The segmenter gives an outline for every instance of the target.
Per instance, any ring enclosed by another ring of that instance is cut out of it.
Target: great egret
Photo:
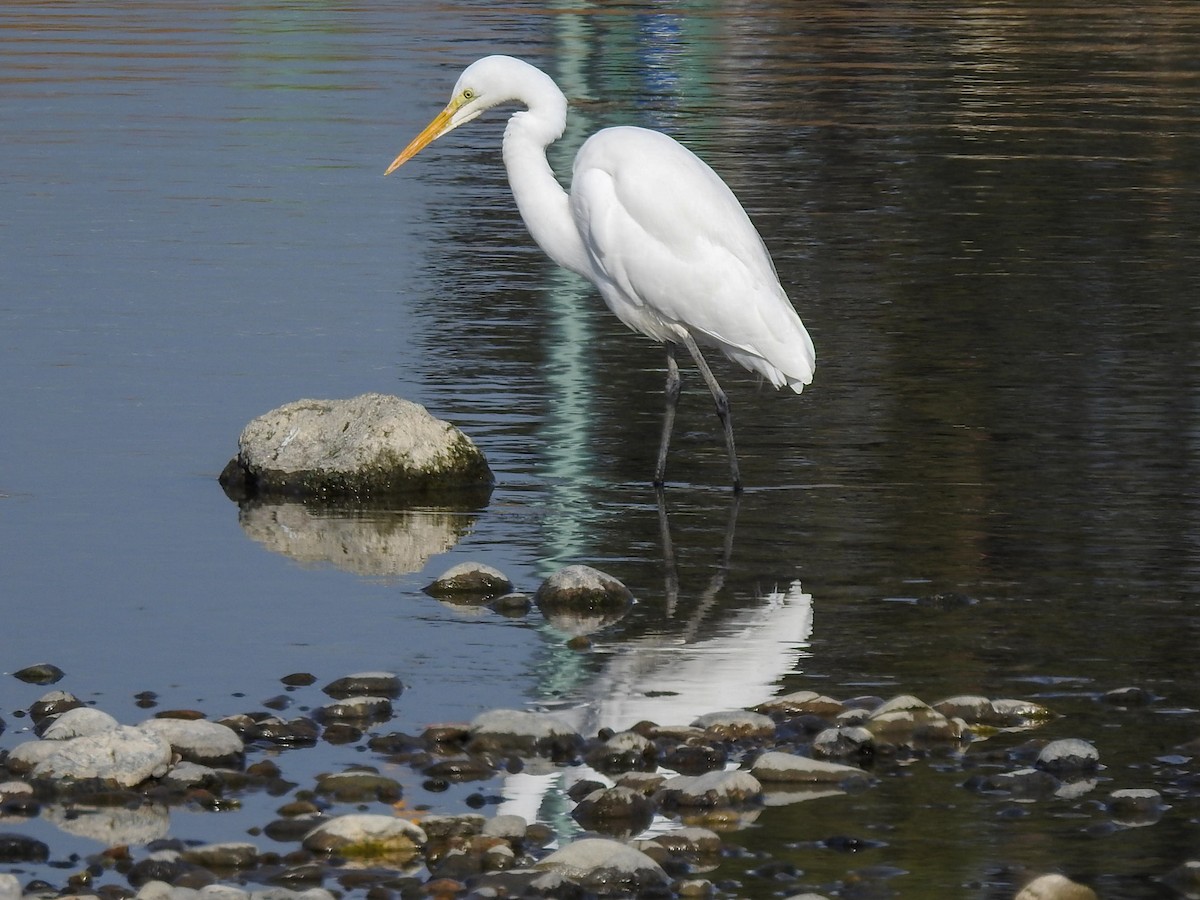
[[[798,393],[812,380],[815,363],[813,343],[782,288],[768,251],[735,195],[705,162],[673,139],[656,131],[626,126],[602,129],[587,140],[576,155],[570,194],[558,183],[544,150],[564,133],[568,103],[550,76],[526,62],[507,56],[488,56],[473,63],[460,75],[448,104],[387,168],[389,175],[428,144],[501,103],[525,106],[510,117],[503,137],[503,159],[519,211],[534,240],[556,263],[594,282],[609,308],[630,328],[667,345],[666,410],[654,479],[656,487],[664,483],[667,454],[681,383],[676,353],[680,344],[689,351],[711,392],[724,430],[735,492],[742,489],[728,401],[697,345],[713,347],[778,388],[785,385]]]

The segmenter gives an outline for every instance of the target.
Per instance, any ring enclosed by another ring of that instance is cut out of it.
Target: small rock
[[[0,874],[0,900],[20,900],[23,893],[23,889],[21,884],[17,877],[11,874]]]
[[[427,841],[426,833],[418,826],[404,819],[392,816],[365,814],[351,814],[329,820],[317,826],[304,837],[303,844],[306,849],[315,852],[332,853],[349,858],[386,860],[395,864],[402,864],[415,857]]]
[[[484,823],[480,832],[482,835],[501,838],[513,845],[519,845],[524,839],[529,825],[523,816],[512,814],[502,814],[489,819]]]
[[[846,758],[867,756],[872,753],[875,745],[875,736],[863,726],[838,726],[823,730],[814,737],[811,746],[812,752],[816,755],[828,758]]]
[[[47,663],[40,663],[25,667],[13,673],[15,678],[29,684],[46,685],[56,683],[64,677],[64,671],[55,665]]]
[[[1154,695],[1145,689],[1134,686],[1129,686],[1108,691],[1102,696],[1105,702],[1118,706],[1131,707],[1148,705],[1154,702]]]
[[[256,864],[259,854],[256,846],[250,843],[226,842],[201,845],[185,849],[182,854],[183,860],[208,869],[229,870],[249,868]]]
[[[833,717],[845,710],[844,705],[838,701],[812,691],[803,690],[769,700],[759,705],[754,710],[763,713],[784,716],[813,715],[824,718]]]
[[[240,761],[244,753],[244,745],[237,733],[225,725],[205,720],[190,720],[170,718],[152,718],[137,726],[144,732],[156,735],[167,741],[175,752],[188,761],[209,765],[230,765]]]
[[[909,744],[916,740],[956,740],[962,736],[962,730],[950,719],[918,699],[908,695],[901,695],[887,702],[872,712],[862,725],[877,738],[898,744]]]
[[[390,672],[363,672],[342,677],[331,682],[322,689],[328,696],[340,699],[365,696],[393,698],[399,697],[404,689],[398,676]]]
[[[315,714],[317,719],[322,722],[345,721],[385,721],[393,716],[393,707],[390,699],[386,697],[356,696],[320,707]]]
[[[576,753],[583,742],[569,722],[552,714],[500,709],[482,713],[471,722],[469,745],[473,752],[497,751],[547,755],[555,758]]]
[[[49,857],[49,848],[45,843],[28,836],[17,833],[0,833],[0,863],[18,863],[45,862]]]
[[[1089,888],[1058,874],[1051,874],[1038,877],[1023,887],[1014,900],[1097,900],[1097,895]]]
[[[731,741],[768,738],[775,735],[775,723],[770,717],[761,713],[739,710],[724,712],[713,712],[700,717],[691,724],[704,730],[708,735]]]
[[[624,731],[613,735],[605,742],[592,748],[587,755],[588,764],[598,771],[607,774],[619,773],[631,771],[649,771],[657,768],[657,749],[654,743],[644,736],[634,732]]]
[[[1161,795],[1158,791],[1150,789],[1124,789],[1111,792],[1108,801],[1108,808],[1114,820],[1121,824],[1133,826],[1153,824],[1159,820],[1164,808]]]
[[[632,594],[626,586],[611,576],[585,565],[572,565],[560,569],[545,580],[535,593],[535,600],[542,611],[593,611],[597,610],[624,611],[633,601]]]
[[[1035,763],[1036,767],[1060,776],[1092,772],[1099,767],[1099,753],[1093,745],[1086,741],[1072,738],[1052,741],[1041,750]]]
[[[636,834],[650,825],[655,811],[654,804],[642,794],[627,787],[616,786],[592,792],[577,804],[571,815],[586,829],[613,834],[618,833]]]
[[[747,772],[736,770],[723,770],[696,776],[677,776],[666,781],[660,792],[665,802],[682,807],[710,807],[733,806],[759,801],[762,796],[762,785],[754,776]]]
[[[62,691],[51,691],[41,697],[30,706],[29,713],[36,726],[49,717],[58,715],[70,709],[85,706],[77,697],[70,693]]]
[[[439,598],[473,598],[481,602],[489,598],[506,594],[512,591],[513,585],[509,578],[497,569],[479,562],[465,562],[454,566],[447,570],[424,589],[426,593]]]
[[[849,782],[864,783],[871,779],[864,771],[853,767],[831,763],[779,751],[768,751],[757,758],[751,768],[751,772],[761,783],[826,783],[845,784]]]
[[[535,865],[537,869],[548,870],[569,881],[587,888],[600,889],[607,895],[636,895],[639,890],[660,887],[670,882],[666,872],[648,855],[617,841],[601,838],[584,838],[575,841],[549,855]],[[550,888],[551,883],[540,880],[534,884]]]
[[[370,770],[356,770],[318,776],[316,784],[317,793],[329,796],[338,802],[349,803],[359,803],[375,801],[393,803],[402,797],[402,787],[398,781]]]
[[[708,829],[693,826],[676,829],[665,834],[655,836],[653,840],[673,854],[687,854],[693,856],[716,856],[722,851],[722,841],[718,834]]]
[[[1163,882],[1179,893],[1189,898],[1200,895],[1200,861],[1194,860],[1189,860],[1174,868],[1163,877]]]

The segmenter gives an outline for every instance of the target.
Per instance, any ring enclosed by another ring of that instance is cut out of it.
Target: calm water
[[[1011,896],[1020,869],[1066,871],[1110,897],[1171,896],[1152,879],[1200,852],[1200,802],[1184,793],[1155,827],[1113,831],[1091,827],[1109,789],[1171,785],[1163,755],[1200,734],[1200,363],[1200,19],[1194,5],[890,4],[439,4],[430,10],[370,0],[351,4],[6,3],[0,11],[0,570],[4,672],[47,659],[68,671],[60,685],[132,724],[138,690],[215,716],[256,707],[288,672],[398,671],[408,687],[390,727],[411,730],[498,706],[541,704],[574,710],[585,728],[642,715],[640,689],[677,691],[656,713],[663,721],[807,687],[839,697],[912,693],[930,701],[956,693],[1035,697],[1064,715],[1039,733],[1094,741],[1107,768],[1090,800],[1034,804],[1017,816],[961,788],[962,770],[919,763],[862,795],[768,810],[733,842],[791,860],[819,885],[877,866],[904,870],[878,888],[880,896]],[[715,366],[732,399],[747,491],[735,509],[715,417],[699,377],[687,372],[663,516],[649,487],[661,411],[662,350],[624,331],[588,287],[545,261],[522,229],[499,163],[500,113],[442,140],[385,182],[385,165],[443,104],[462,66],[490,51],[525,56],[551,72],[574,103],[568,133],[551,154],[561,173],[584,136],[609,123],[650,124],[683,139],[728,179],[757,223],[819,351],[816,383],[800,397],[776,395],[722,361]],[[372,389],[401,394],[462,426],[489,454],[499,483],[487,509],[302,523],[288,509],[242,518],[214,481],[249,418],[294,398],[348,396]],[[571,653],[537,615],[515,620],[440,605],[419,591],[437,573],[468,558],[501,567],[525,590],[566,562],[589,562],[625,580],[641,602],[586,655]],[[249,805],[245,818],[176,814],[173,837],[233,840],[270,815]],[[0,677],[1,749],[25,739],[20,711],[45,690]],[[50,842],[56,859],[101,846],[40,821],[19,826]],[[1134,683],[1162,698],[1144,711],[1112,711],[1095,696]],[[853,857],[800,847],[835,833],[871,837],[884,845]],[[323,748],[286,762],[315,772],[365,760],[354,748]],[[380,548],[335,565],[327,548],[364,541]],[[769,896],[774,886],[748,879],[747,896]],[[920,603],[953,593],[970,602]]]

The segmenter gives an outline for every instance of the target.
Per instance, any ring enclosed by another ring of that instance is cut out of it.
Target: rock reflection
[[[420,571],[431,557],[449,550],[470,530],[475,517],[462,511],[446,509],[405,510],[386,510],[366,508],[315,508],[298,502],[244,504],[239,511],[239,522],[247,535],[267,548],[308,565],[330,564],[339,569],[365,576],[391,576]]]
[[[170,816],[166,806],[150,803],[138,803],[131,805],[96,805],[74,804],[46,806],[42,814],[43,818],[66,833],[95,840],[107,847],[123,845],[138,846],[167,837],[170,829]]]

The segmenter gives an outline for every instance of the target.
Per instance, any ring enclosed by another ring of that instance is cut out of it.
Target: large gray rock
[[[39,753],[32,772],[35,778],[60,779],[98,778],[125,787],[132,787],[151,777],[159,777],[167,771],[172,761],[171,745],[165,738],[136,728],[121,726],[104,732],[58,741],[38,741],[39,749],[49,748],[48,752]]]
[[[435,418],[421,405],[389,395],[372,393],[345,400],[302,400],[287,404],[252,420],[241,432],[238,455],[223,471],[220,482],[234,500],[260,495],[301,497],[319,499],[368,499],[410,494],[424,495],[467,488],[489,488],[494,480],[486,461],[474,443],[453,425]]]

